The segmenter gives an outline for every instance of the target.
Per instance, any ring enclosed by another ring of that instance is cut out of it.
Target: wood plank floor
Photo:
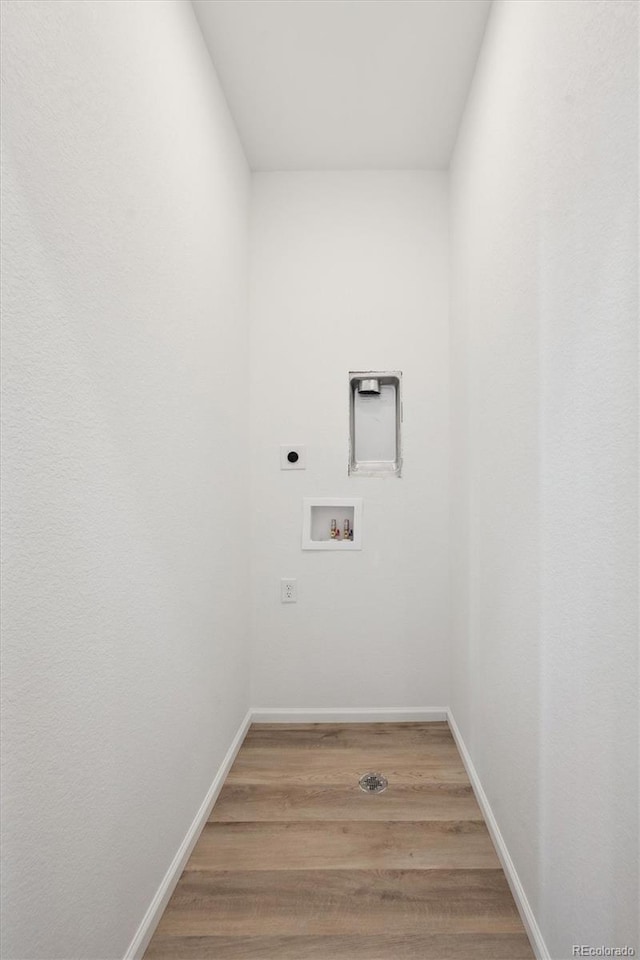
[[[523,960],[534,956],[447,723],[402,723],[398,724],[255,724],[250,730],[145,955],[145,960]],[[383,794],[367,795],[357,786],[360,775],[372,771],[384,773],[390,784]]]

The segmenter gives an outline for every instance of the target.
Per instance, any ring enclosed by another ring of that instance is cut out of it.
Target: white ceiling
[[[252,168],[256,170],[387,168],[442,168],[448,165],[474,69],[491,0],[192,0]]]

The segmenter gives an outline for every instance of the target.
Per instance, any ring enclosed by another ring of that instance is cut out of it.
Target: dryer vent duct
[[[366,379],[361,379],[358,383],[357,389],[359,394],[368,396],[375,395],[381,395],[380,380],[373,378],[368,378]]]

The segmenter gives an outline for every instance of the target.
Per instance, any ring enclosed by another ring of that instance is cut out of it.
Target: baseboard
[[[487,825],[490,834],[526,931],[538,960],[551,960],[551,956],[546,945],[530,905],[487,797],[458,727],[450,710],[447,710],[448,722]]]
[[[431,722],[448,720],[446,707],[376,708],[287,708],[255,707],[252,711],[252,722],[261,723],[350,723],[397,722]]]
[[[144,953],[205,823],[217,798],[252,721],[252,711],[249,710],[241,724],[190,827],[148,908],[124,956],[124,960],[140,960]]]

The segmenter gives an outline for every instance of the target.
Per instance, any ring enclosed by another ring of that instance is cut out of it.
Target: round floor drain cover
[[[371,793],[381,793],[387,788],[388,782],[385,777],[378,773],[367,773],[360,778],[359,783],[360,787],[364,792]]]

